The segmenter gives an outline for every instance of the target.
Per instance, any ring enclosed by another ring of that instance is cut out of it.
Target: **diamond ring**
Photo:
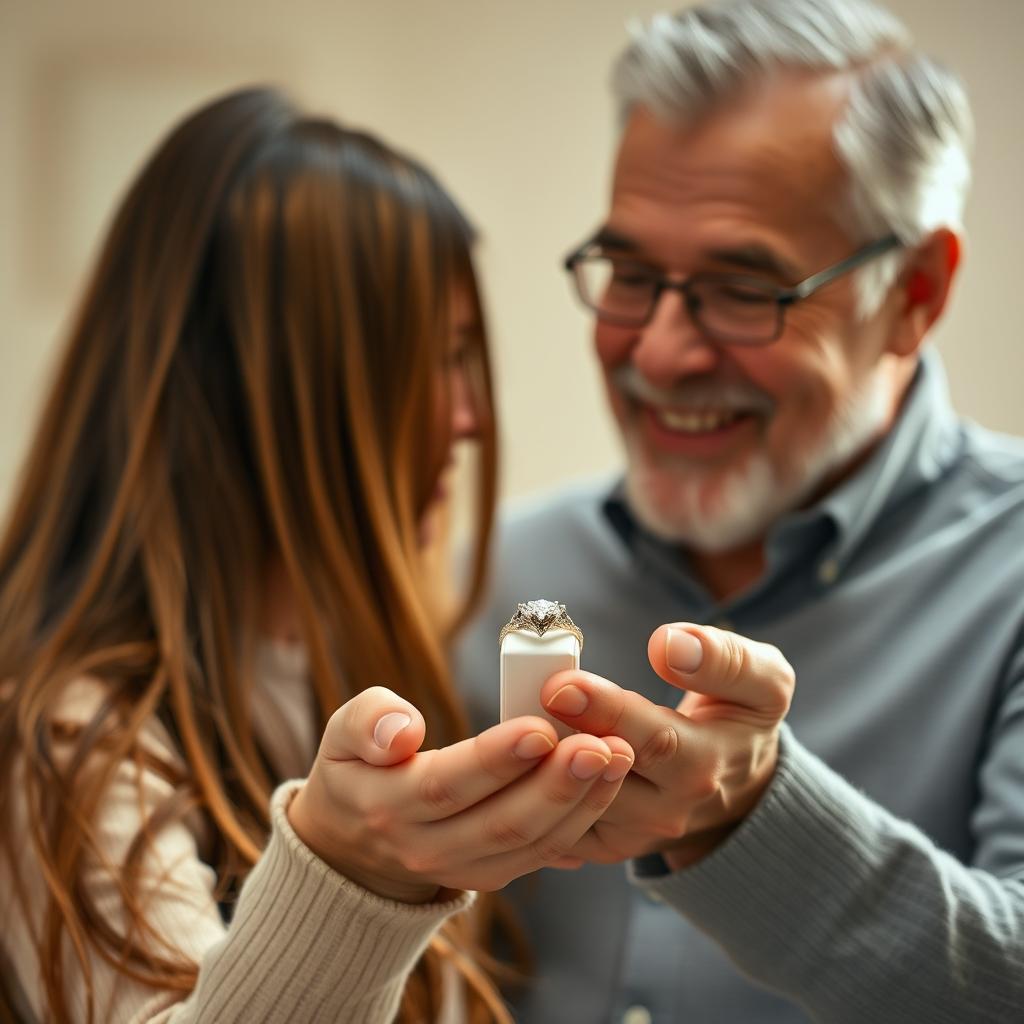
[[[581,652],[583,645],[583,633],[568,615],[564,604],[547,600],[534,600],[518,604],[515,614],[502,628],[499,634],[499,647],[507,635],[513,631],[530,631],[541,637],[551,630],[565,630],[575,636],[579,643]]]

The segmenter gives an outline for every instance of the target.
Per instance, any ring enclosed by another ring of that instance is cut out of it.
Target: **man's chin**
[[[665,476],[662,472],[631,466],[627,474],[626,491],[631,510],[643,527],[659,539],[711,554],[731,550],[761,538],[781,511],[777,484],[771,468],[763,460],[756,460],[743,472],[738,471],[723,480],[685,481]]]
[[[632,510],[643,526],[657,537],[710,554],[727,552],[763,538],[778,518],[803,505],[829,480],[886,433],[893,397],[886,379],[877,373],[868,377],[838,410],[816,446],[803,452],[788,451],[786,470],[771,462],[766,451],[754,452],[744,463],[712,470],[658,461],[635,432],[625,433],[628,462],[627,493]]]

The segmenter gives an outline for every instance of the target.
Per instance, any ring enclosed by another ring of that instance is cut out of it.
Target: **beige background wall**
[[[663,8],[650,0],[433,0],[293,0],[288,5],[261,0],[180,0],[173,4],[128,0],[0,0],[0,504],[8,496],[57,340],[110,209],[141,156],[176,116],[217,90],[255,80],[278,81],[306,103],[377,131],[420,156],[437,169],[483,230],[482,266],[492,314],[506,436],[505,492],[519,494],[614,465],[618,456],[588,349],[586,319],[574,308],[558,261],[601,217],[615,128],[606,84],[609,61],[625,40],[625,21]],[[1017,331],[1024,305],[1020,252],[1024,206],[1019,185],[1024,149],[1019,107],[1024,81],[1019,55],[1024,38],[1023,0],[891,0],[925,46],[961,70],[973,95],[979,131],[975,194],[969,211],[970,255],[952,313],[939,334],[959,408],[988,425],[1024,434],[1024,409],[1018,395],[1024,375],[1024,341]],[[558,452],[545,442],[552,429],[563,439]]]

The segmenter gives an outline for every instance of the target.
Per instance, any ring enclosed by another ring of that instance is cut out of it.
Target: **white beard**
[[[700,469],[687,460],[679,460],[673,467],[667,458],[654,461],[636,431],[626,430],[627,465],[626,490],[631,509],[645,528],[664,540],[684,544],[706,553],[724,552],[761,537],[780,516],[801,506],[831,474],[843,467],[881,434],[890,413],[892,396],[882,373],[876,370],[847,398],[816,445],[803,453],[783,476],[765,453],[759,452],[711,490]]]

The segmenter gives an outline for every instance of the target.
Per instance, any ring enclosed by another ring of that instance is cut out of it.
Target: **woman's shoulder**
[[[36,747],[17,752],[8,781],[12,787],[10,808],[17,819],[28,822],[30,781],[43,785],[47,772],[55,769],[64,778],[64,801],[84,800],[90,811],[90,835],[86,860],[90,866],[123,864],[140,833],[151,827],[162,809],[176,801],[189,784],[190,773],[184,755],[156,713],[132,722],[133,709],[114,683],[90,674],[69,679],[53,691],[46,715],[48,766],[41,764]],[[166,860],[192,857],[210,841],[206,824],[193,808],[178,819],[178,827],[161,827],[159,847]]]
[[[56,691],[47,716],[55,745],[77,749],[83,740],[98,747],[132,727],[127,720],[134,709],[121,697],[116,686],[109,681],[93,675],[80,675],[69,680]],[[176,773],[185,771],[184,759],[169,731],[155,712],[138,724],[133,749],[158,760]]]

